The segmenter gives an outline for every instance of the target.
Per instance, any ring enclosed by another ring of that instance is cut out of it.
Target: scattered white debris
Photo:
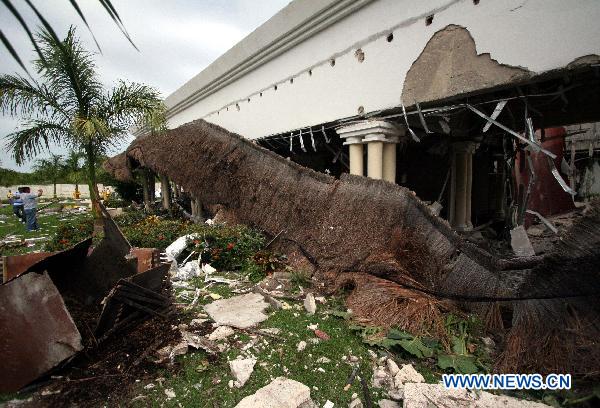
[[[404,389],[405,384],[410,383],[424,383],[425,381],[423,376],[417,371],[414,368],[411,364],[403,364],[399,371],[394,377],[394,385],[396,389],[400,390]]]
[[[391,359],[387,359],[387,366],[389,371],[392,376],[396,376],[397,373],[398,375],[399,369],[399,368],[395,361]]]
[[[145,387],[144,385],[144,389],[149,390],[155,388],[155,384],[151,383],[147,384]]]
[[[460,408],[464,407],[477,408],[492,407],[515,408],[549,408],[547,404],[524,400],[502,395],[495,395],[485,391],[471,392],[465,389],[447,389],[441,384],[407,383],[404,389],[404,408],[426,408],[432,406],[436,406],[448,408]]]
[[[170,262],[176,262],[177,257],[185,250],[188,245],[189,241],[194,240],[192,239],[200,238],[200,234],[189,234],[178,238],[165,249],[165,253],[167,258]]]
[[[314,296],[312,293],[308,293],[305,298],[304,303],[304,308],[306,309],[307,313],[311,315],[316,313],[316,304]]]
[[[527,234],[523,226],[519,225],[510,231],[511,239],[511,246],[516,256],[521,257],[527,257],[534,256],[535,252]]]
[[[307,329],[313,331],[318,329],[318,323],[314,324],[311,324],[307,325]]]
[[[252,373],[257,360],[254,358],[249,358],[247,359],[237,359],[229,362],[230,369],[232,374],[235,379],[234,384],[235,387],[240,388],[244,386],[244,385],[250,377]]]
[[[334,407],[334,403],[329,400],[327,400],[325,404],[324,403],[323,408],[332,408]]]
[[[271,408],[275,407],[282,408],[296,408],[312,406],[313,403],[310,398],[310,388],[299,382],[283,377],[279,377],[266,386],[259,389],[256,393],[246,397],[237,404],[235,408]],[[333,404],[328,407],[333,407]]]
[[[324,364],[330,363],[332,361],[328,358],[323,356],[316,360],[317,363]]]
[[[400,404],[398,402],[391,400],[387,399],[383,399],[378,402],[379,408],[401,408]]]
[[[173,280],[177,280],[186,281],[192,278],[196,277],[201,276],[201,272],[198,260],[193,260],[186,263],[182,266],[177,269],[174,276],[173,275]]]
[[[231,327],[227,326],[218,326],[212,333],[208,335],[208,339],[212,341],[218,341],[227,339],[227,338],[235,333],[235,332]]]
[[[165,389],[164,392],[167,397],[168,401],[169,400],[176,397],[176,396],[175,392],[171,389]]]
[[[196,319],[192,319],[192,321],[190,323],[190,327],[196,328],[203,325],[204,323],[208,321],[208,319],[198,318]]]
[[[251,327],[267,319],[267,315],[263,312],[269,305],[264,300],[262,295],[254,293],[249,293],[243,295],[237,296],[227,299],[217,300],[205,306],[204,309],[218,325],[225,325],[243,329]]]
[[[213,225],[215,224],[214,220],[209,218],[209,220],[208,218],[205,222],[205,224],[209,225]]]
[[[364,407],[361,400],[358,398],[355,399],[354,398],[348,406],[348,408],[362,408]]]
[[[304,350],[306,348],[307,344],[305,341],[300,341],[297,346],[297,351],[300,352]]]

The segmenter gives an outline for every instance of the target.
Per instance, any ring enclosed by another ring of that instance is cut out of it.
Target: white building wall
[[[412,64],[416,60],[431,37],[438,31],[451,24],[467,28],[474,39],[478,53],[488,53],[500,63],[525,68],[536,73],[562,68],[578,58],[600,53],[600,0],[481,0],[477,6],[472,0],[376,0],[277,57],[246,74],[232,83],[210,94],[170,118],[170,128],[201,118],[252,139],[355,115],[361,106],[368,112],[399,106],[405,77]],[[170,109],[181,101],[181,96],[211,85],[193,80],[165,101]],[[361,64],[354,54],[359,46],[366,56]],[[434,14],[432,25],[426,26],[425,17]],[[387,42],[386,37],[392,31],[394,35],[393,42]],[[415,101],[404,101],[405,105],[412,105]],[[328,62],[335,57],[335,67]],[[289,81],[290,76],[295,79],[292,85]],[[312,68],[312,77],[307,73]]]

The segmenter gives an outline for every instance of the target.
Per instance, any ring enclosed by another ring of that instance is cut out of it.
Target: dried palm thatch
[[[499,367],[527,367],[529,363],[516,351],[520,345],[534,347],[538,339],[547,338],[545,353],[563,350],[558,342],[549,340],[558,328],[576,328],[569,315],[555,305],[565,303],[565,294],[591,286],[598,294],[599,270],[594,266],[600,259],[600,219],[594,215],[581,227],[574,227],[573,236],[562,241],[554,254],[532,269],[522,266],[507,270],[490,254],[461,239],[445,221],[435,216],[410,190],[388,182],[347,175],[338,179],[304,168],[219,127],[203,121],[195,121],[170,131],[135,140],[127,151],[125,160],[119,158],[118,162],[130,169],[137,166],[146,167],[173,180],[206,205],[222,205],[242,223],[258,227],[267,233],[296,244],[315,265],[318,272],[332,271],[337,280],[353,280],[357,289],[348,301],[370,318],[387,326],[394,324],[420,333],[439,331],[439,315],[444,299],[451,299],[464,308],[480,313],[492,328],[501,328],[500,305],[514,307],[513,326],[507,342],[507,351]],[[595,327],[599,301],[597,297],[568,301],[581,320]],[[524,302],[515,299],[539,296],[557,298]],[[539,359],[534,362],[542,372],[548,361]],[[366,297],[371,289],[378,295]],[[125,170],[114,174],[128,176]],[[586,239],[596,245],[587,247]],[[580,260],[586,268],[580,272]]]
[[[536,266],[524,281],[520,289],[520,296],[533,299],[514,303],[513,325],[507,336],[505,349],[497,365],[499,370],[510,372],[517,370],[553,372],[600,374],[600,279],[599,255],[600,251],[600,202],[596,200],[553,249],[552,253]]]
[[[351,309],[356,320],[361,323],[387,328],[396,327],[417,335],[425,335],[445,339],[447,334],[444,327],[444,313],[455,309],[451,302],[439,300],[432,296],[407,289],[393,282],[364,273],[345,273],[339,275],[334,287],[339,290],[350,290],[347,300],[347,306]]]

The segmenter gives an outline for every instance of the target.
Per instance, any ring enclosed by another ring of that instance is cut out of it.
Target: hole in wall
[[[312,76],[312,70],[311,68],[308,72],[309,76]]]
[[[428,26],[432,24],[434,17],[434,15],[431,15],[426,17],[425,22],[426,26]]]
[[[262,91],[261,93],[260,91],[259,96],[262,97],[263,95]]]
[[[294,83],[294,79],[292,78],[290,78],[290,84],[293,84]]]
[[[236,103],[236,107],[237,111],[240,111],[240,107],[238,103]]]
[[[387,42],[392,42],[394,38],[394,37],[393,33],[390,33],[386,38]]]
[[[274,89],[276,92],[277,88],[277,85],[274,85]]]
[[[226,111],[230,110],[229,109],[229,107],[226,107]]]
[[[252,100],[249,98],[248,97],[247,102],[250,102]]]
[[[363,52],[362,49],[357,49],[355,52],[355,56],[357,59],[359,63],[361,63],[363,62],[365,57]]]
[[[476,5],[478,5],[480,1],[478,0],[473,0],[473,4]]]
[[[364,110],[364,106],[359,106],[357,110],[358,114],[360,115],[364,114],[365,108]]]
[[[336,62],[335,59],[331,59],[330,61],[330,65],[333,67],[334,67]]]

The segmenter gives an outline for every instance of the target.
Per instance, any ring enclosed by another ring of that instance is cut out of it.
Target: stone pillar
[[[363,175],[364,169],[364,157],[363,144],[368,143],[367,172],[367,176],[376,179],[383,179],[391,182],[395,182],[396,165],[396,146],[400,136],[404,136],[404,129],[390,122],[379,120],[367,120],[338,128],[337,132],[341,138],[346,140],[343,145],[350,145],[350,174]]]
[[[377,140],[369,140],[368,142],[367,177],[374,179],[383,179],[383,141]]]
[[[171,196],[170,183],[166,175],[161,174],[160,176],[161,186],[161,193],[162,203],[163,209],[168,210],[172,209],[171,208]]]
[[[478,145],[479,144],[469,141],[453,142],[452,149],[452,165],[451,190],[449,212],[449,222],[457,231],[467,231],[472,229],[471,212],[472,176],[472,156]]]
[[[398,139],[394,138],[389,140],[384,143],[383,150],[383,179],[392,183],[396,183],[396,173],[397,151],[397,145]]]
[[[364,152],[363,145],[361,140],[351,143],[348,140],[349,148],[349,156],[350,164],[349,162],[350,170],[350,174],[361,176],[363,176],[364,168]]]

